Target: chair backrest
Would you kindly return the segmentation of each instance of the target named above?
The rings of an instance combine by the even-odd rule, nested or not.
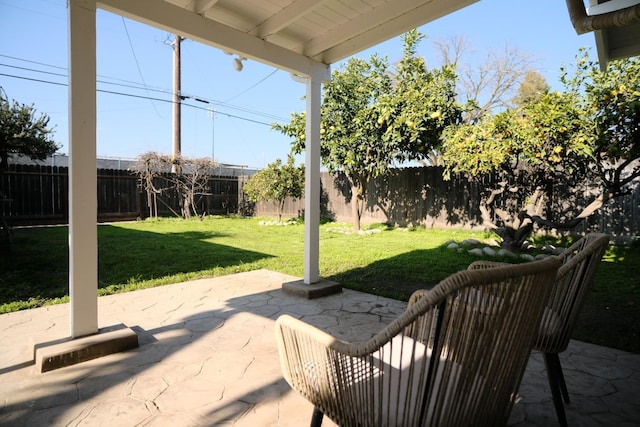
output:
[[[560,353],[566,349],[580,312],[586,295],[595,278],[600,264],[609,242],[609,235],[597,233],[589,233],[569,247],[558,257],[562,264],[559,270],[546,308],[544,312],[538,336],[534,348],[548,353]]]
[[[412,426],[421,425],[504,425],[507,421],[534,341],[541,317],[560,263],[556,258],[531,263],[456,273],[443,281],[431,290],[413,298],[406,312],[374,338],[349,350],[368,354],[334,359],[334,368],[351,376],[349,380],[338,380],[330,387],[337,390],[341,408],[333,413],[334,408],[323,408],[330,417],[340,425]]]

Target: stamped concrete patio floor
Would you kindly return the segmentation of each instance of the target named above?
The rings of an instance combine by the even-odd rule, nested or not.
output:
[[[65,304],[0,315],[0,426],[65,426],[88,425],[123,426],[304,426],[309,424],[312,406],[290,389],[281,375],[273,328],[275,319],[284,312],[299,317],[345,340],[367,339],[403,311],[406,303],[349,290],[337,295],[310,300],[284,295],[280,284],[297,278],[265,270],[260,270],[218,278],[201,280],[99,298],[99,327],[126,326],[138,332],[140,348],[45,373],[36,373],[33,362],[33,344],[56,341],[69,335],[69,307]],[[561,357],[572,401],[566,408],[569,424],[575,426],[638,426],[640,422],[640,355],[573,341]],[[548,426],[557,424],[541,356],[533,353],[520,390],[521,400],[514,408],[509,424],[520,426]],[[334,426],[326,417],[323,426]]]

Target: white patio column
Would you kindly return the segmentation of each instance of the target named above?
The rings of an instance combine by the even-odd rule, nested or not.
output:
[[[318,283],[319,279],[319,230],[320,208],[320,129],[321,87],[322,81],[316,76],[311,75],[306,80],[306,139],[305,162],[305,217],[304,264],[304,284]]]
[[[96,158],[96,0],[70,0],[68,4],[69,46],[69,270],[70,320],[71,336],[75,338],[98,333],[97,298],[97,181]]]

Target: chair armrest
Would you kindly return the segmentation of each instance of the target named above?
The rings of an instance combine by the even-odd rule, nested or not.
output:
[[[412,293],[412,294],[409,299],[407,309],[411,308],[411,306],[426,295],[428,294],[429,290],[425,289],[419,289]]]
[[[508,266],[512,265],[512,264],[501,262],[481,260],[480,260],[472,262],[468,267],[467,270],[479,270],[499,267]]]
[[[329,409],[338,407],[344,396],[345,390],[344,379],[361,377],[366,374],[368,364],[364,357],[367,353],[360,342],[352,344],[338,339],[306,323],[288,315],[281,315],[276,322],[276,336],[282,372],[285,379],[290,386],[301,394],[315,406],[322,409],[327,414],[336,412]]]

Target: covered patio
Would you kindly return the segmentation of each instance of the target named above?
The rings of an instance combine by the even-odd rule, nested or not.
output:
[[[67,335],[70,308],[65,304],[2,315],[0,353],[0,425],[13,426],[59,425],[159,426],[164,425],[197,426],[231,425],[253,427],[309,425],[312,405],[291,390],[282,378],[274,335],[275,318],[285,313],[298,317],[346,340],[367,339],[398,315],[406,307],[404,302],[348,290],[340,294],[313,300],[305,300],[283,294],[281,283],[295,278],[267,270],[258,271],[167,286],[99,298],[100,324],[110,328],[130,328],[137,332],[141,343],[139,348],[45,373],[38,373],[33,362],[33,342],[44,343],[64,339]],[[640,387],[640,355],[632,354],[572,340],[567,351],[561,355],[571,399],[566,408],[569,426],[635,426],[640,418],[640,403],[636,395]],[[520,390],[520,400],[514,407],[509,424],[515,426],[554,426],[557,422],[541,354],[531,356]],[[323,426],[335,425],[326,418]]]
[[[330,65],[364,49],[475,2],[471,0],[391,1],[374,0],[361,2],[303,0],[275,2],[216,0],[69,0],[70,207],[70,303],[2,315],[0,353],[0,425],[198,425],[295,426],[308,424],[312,406],[289,389],[281,376],[273,330],[274,321],[280,314],[291,314],[346,340],[367,339],[404,310],[405,303],[351,291],[310,301],[284,294],[281,284],[298,279],[264,270],[105,297],[97,299],[96,167],[96,40],[95,11],[101,8],[236,54],[282,68],[307,85],[305,233],[305,270],[302,284],[312,286],[320,281],[318,236],[320,192],[320,95],[322,82],[330,78]],[[566,408],[570,425],[637,425],[640,413],[636,392],[640,387],[640,356],[575,341],[562,356],[572,401]],[[37,373],[33,351],[54,343],[120,329],[135,331],[140,347],[49,372]],[[531,357],[510,424],[515,425],[553,425],[557,423],[540,354]],[[606,11],[601,20],[589,21],[582,2],[569,1],[577,30],[590,31],[628,23]],[[617,1],[637,27],[640,8],[637,1]]]

